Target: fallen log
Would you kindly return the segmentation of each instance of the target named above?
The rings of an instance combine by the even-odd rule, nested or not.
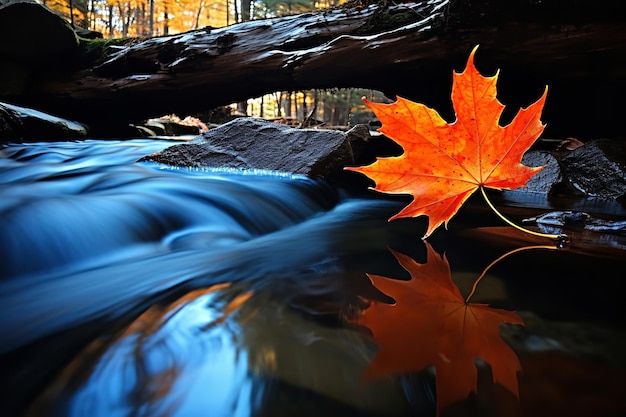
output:
[[[114,133],[111,129],[163,114],[193,114],[271,92],[344,87],[371,88],[385,92],[391,99],[398,95],[435,107],[448,121],[454,118],[450,102],[451,73],[462,69],[473,46],[478,45],[477,65],[483,74],[493,74],[500,68],[500,98],[507,107],[504,118],[537,99],[548,84],[549,93],[543,119],[548,125],[544,135],[577,137],[583,139],[622,134],[619,119],[626,109],[622,96],[626,93],[626,72],[622,63],[626,50],[626,35],[619,0],[606,0],[600,3],[589,0],[510,0],[431,0],[396,5],[376,4],[365,7],[350,7],[271,19],[252,21],[220,28],[205,28],[176,35],[149,39],[106,49],[96,62],[85,62],[84,56],[63,72],[33,78],[21,93],[0,96],[0,100],[34,108],[87,124],[93,136]]]

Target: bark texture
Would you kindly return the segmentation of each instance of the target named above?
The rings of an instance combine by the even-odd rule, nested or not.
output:
[[[0,96],[0,100],[28,106],[86,124],[94,134],[105,134],[113,128],[164,114],[174,113],[184,116],[271,92],[318,88],[357,87],[381,90],[392,99],[397,95],[435,107],[448,121],[454,120],[450,97],[452,71],[462,71],[472,47],[480,45],[475,62],[482,74],[491,75],[500,70],[499,97],[507,107],[504,122],[518,110],[537,100],[547,84],[549,91],[543,119],[548,125],[545,134],[555,136],[574,136],[584,139],[623,134],[619,120],[626,110],[622,97],[626,92],[626,70],[622,62],[626,54],[626,30],[620,0],[595,1],[587,0],[431,0],[393,5],[389,3],[324,11],[272,19],[251,21],[222,28],[205,28],[177,35],[148,39],[124,46],[112,46],[104,50],[104,55],[86,54],[85,47],[99,41],[84,41],[62,71],[50,71],[31,78],[17,94],[13,91]]]

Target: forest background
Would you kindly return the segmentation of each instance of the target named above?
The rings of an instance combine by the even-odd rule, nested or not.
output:
[[[252,20],[269,18],[323,10],[340,6],[349,0],[140,0],[37,0],[65,19],[77,30],[84,29],[100,33],[106,39],[135,38],[142,39],[176,34],[203,28],[217,28]],[[249,116],[280,120],[288,124],[300,125],[305,119],[310,124],[338,127],[367,122],[372,118],[372,114],[363,104],[361,98],[365,96],[371,100],[380,101],[385,99],[383,94],[375,90],[350,88],[346,89],[291,91],[277,92],[227,106],[225,110],[236,116]]]

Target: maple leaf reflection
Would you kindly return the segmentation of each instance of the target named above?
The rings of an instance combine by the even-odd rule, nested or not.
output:
[[[443,256],[439,256],[427,242],[427,263],[421,265],[409,257],[390,249],[402,267],[410,273],[412,279],[405,281],[368,274],[374,286],[395,300],[395,304],[374,301],[355,321],[370,329],[379,349],[363,376],[368,379],[417,371],[433,366],[436,374],[437,414],[452,403],[467,398],[469,394],[477,391],[477,360],[482,360],[491,366],[493,381],[502,385],[518,397],[518,383],[517,374],[522,370],[517,355],[500,337],[500,324],[507,323],[523,325],[522,319],[514,312],[492,308],[485,304],[467,303],[452,280],[448,260]]]

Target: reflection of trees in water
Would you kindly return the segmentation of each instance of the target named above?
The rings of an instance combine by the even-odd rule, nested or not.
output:
[[[289,283],[275,292],[258,293],[237,312],[236,319],[241,327],[241,345],[247,349],[249,371],[262,381],[262,395],[258,404],[260,415],[272,415],[279,405],[289,407],[306,405],[308,416],[316,412],[347,413],[363,410],[383,414],[389,412],[393,415],[406,411],[407,405],[398,386],[390,380],[381,380],[369,385],[362,385],[361,377],[373,355],[375,348],[364,334],[356,328],[344,325],[340,317],[345,306],[338,300],[324,297],[331,293],[323,290],[325,279],[341,279],[331,274],[308,284],[308,292],[293,293],[289,296]],[[293,283],[292,290],[299,286]]]
[[[50,408],[56,410],[71,409],[92,412],[96,415],[106,415],[107,410],[120,408],[127,409],[129,416],[141,415],[150,416],[173,415],[185,400],[185,387],[193,378],[194,366],[205,360],[213,347],[221,347],[223,334],[209,335],[205,338],[196,338],[198,332],[205,332],[221,322],[252,294],[248,293],[235,294],[231,300],[218,299],[220,295],[230,284],[218,284],[210,287],[191,291],[168,305],[153,305],[113,337],[102,336],[86,347],[59,375],[56,379],[30,408],[28,415],[48,414]],[[68,398],[69,404],[58,404],[58,398],[62,392],[62,398]]]
[[[324,283],[323,280],[341,280],[339,276],[331,274],[301,284],[297,280],[310,277],[306,273],[298,277],[269,279],[260,284],[264,291],[254,294],[227,284],[192,291],[169,305],[154,305],[114,337],[96,340],[68,366],[32,409],[47,413],[48,406],[57,409],[99,409],[100,413],[121,407],[128,410],[128,415],[165,416],[203,407],[220,416],[213,403],[231,404],[226,409],[244,403],[262,415],[287,407],[298,407],[303,400],[320,412],[332,410],[343,412],[358,409],[380,412],[407,409],[401,389],[391,381],[381,381],[365,386],[360,386],[360,378],[374,352],[374,347],[361,332],[350,326],[341,326],[342,302],[327,295],[340,293],[341,284]],[[59,404],[59,398],[67,398],[68,404]],[[197,392],[204,392],[202,399]]]
[[[191,291],[169,304],[153,305],[114,337],[101,337],[86,348],[63,372],[31,409],[31,416],[53,410],[101,408],[101,413],[122,407],[132,416],[166,416],[200,408],[213,410],[221,404],[223,410],[245,404],[254,415],[275,415],[276,411],[306,403],[316,413],[361,411],[402,415],[414,410],[432,410],[432,363],[454,368],[454,382],[476,391],[476,370],[480,379],[481,366],[467,374],[455,365],[456,359],[473,365],[475,359],[491,364],[495,377],[502,374],[510,358],[506,350],[490,348],[494,356],[474,358],[473,352],[481,349],[478,342],[465,346],[452,331],[459,328],[427,321],[425,330],[413,319],[433,316],[437,303],[453,303],[440,298],[444,290],[455,295],[453,302],[459,305],[468,303],[451,281],[443,284],[443,290],[434,290],[440,275],[450,281],[450,270],[445,259],[436,257],[428,244],[428,261],[420,265],[398,254],[400,263],[412,276],[422,274],[428,284],[422,298],[400,299],[397,293],[390,293],[399,308],[373,329],[373,340],[363,329],[346,322],[346,316],[355,311],[380,312],[373,287],[365,285],[366,277],[357,278],[324,265],[311,266],[296,273],[277,273],[240,285],[221,284]],[[389,342],[399,348],[391,359],[400,365],[384,375],[380,372],[372,379],[364,379],[378,354],[389,354]],[[504,312],[474,303],[468,313],[482,307],[500,323],[512,318]],[[547,247],[537,246],[516,249],[498,258],[483,271],[472,290],[495,263],[519,251]],[[440,386],[441,370],[436,368],[437,397],[442,394]],[[490,347],[500,334],[484,334]],[[379,329],[386,329],[396,334],[381,333]],[[422,360],[424,354],[431,354],[431,359]],[[401,285],[410,281],[394,280]],[[452,348],[445,351],[440,346]]]
[[[135,340],[131,344],[134,361],[131,366],[134,370],[136,379],[129,390],[129,402],[138,407],[132,408],[132,415],[141,415],[152,416],[173,414],[184,398],[175,395],[170,396],[172,389],[186,367],[185,359],[192,353],[179,352],[184,344],[176,343],[176,338],[171,338],[171,332],[159,334],[171,318],[175,316],[177,312],[204,295],[227,288],[228,284],[218,284],[213,286],[192,291],[186,294],[167,307],[163,307],[156,305],[152,306],[132,323],[120,336],[118,340],[129,338]],[[221,321],[234,309],[229,302],[223,310],[224,315],[217,317],[215,321]],[[158,364],[152,361],[156,355],[158,359]]]

